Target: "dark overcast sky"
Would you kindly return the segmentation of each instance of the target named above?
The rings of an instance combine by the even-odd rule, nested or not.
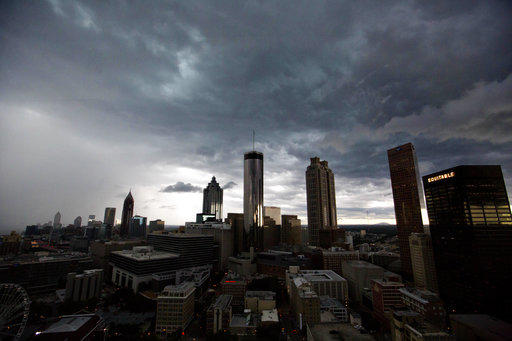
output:
[[[501,164],[509,190],[512,186],[512,7],[509,1],[181,1],[1,1],[0,10],[0,225],[3,229],[51,220],[58,209],[68,224],[78,215],[96,214],[102,219],[105,206],[117,206],[119,219],[123,198],[131,187],[135,200],[135,213],[165,220],[169,225],[194,220],[202,205],[202,189],[214,174],[222,185],[232,182],[225,191],[225,212],[242,212],[243,153],[251,148],[251,130],[256,130],[256,148],[265,153],[265,204],[283,207],[283,213],[298,214],[306,223],[304,171],[313,155],[328,161],[336,176],[337,204],[341,223],[366,223],[367,210],[371,222],[394,222],[386,149],[409,141],[415,144],[422,174],[461,164]]]

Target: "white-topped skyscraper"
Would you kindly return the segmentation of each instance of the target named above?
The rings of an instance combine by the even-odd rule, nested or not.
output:
[[[221,221],[223,217],[222,213],[223,199],[223,190],[219,184],[216,180],[215,176],[213,176],[211,181],[208,185],[203,191],[203,209],[202,213],[211,214],[215,214],[215,218]]]
[[[244,235],[244,248],[247,250],[254,245],[255,230],[263,226],[263,153],[259,152],[253,150],[244,154]]]

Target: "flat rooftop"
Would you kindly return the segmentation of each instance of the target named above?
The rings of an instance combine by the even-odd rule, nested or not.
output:
[[[506,322],[485,314],[453,314],[449,316],[451,321],[455,321],[463,325],[471,328],[475,330],[479,336],[484,336],[490,339],[495,340],[508,340],[512,334],[512,324]]]
[[[275,300],[276,294],[275,292],[271,291],[246,291],[245,297],[257,297],[261,299],[270,300]]]
[[[381,267],[371,263],[365,261],[359,260],[351,260],[346,262],[346,264],[350,265],[352,267],[361,268],[376,269],[380,269]]]
[[[210,308],[208,309],[213,309],[217,308],[220,309],[224,309],[230,305],[233,296],[228,294],[220,294],[222,295],[218,296],[215,302],[211,304]]]
[[[363,334],[357,329],[353,327],[349,324],[343,323],[319,323],[312,326],[310,330],[314,340],[330,341],[341,340],[370,341],[376,340],[374,337],[368,334]]]
[[[162,259],[174,259],[179,258],[178,254],[160,251],[139,252],[132,250],[124,250],[120,251],[114,251],[110,254],[115,254],[123,257],[137,261],[159,260]]]
[[[341,302],[336,299],[329,296],[323,295],[324,296],[319,296],[321,309],[322,308],[333,307],[343,308],[346,308]]]
[[[308,281],[312,282],[325,281],[347,281],[342,277],[332,270],[300,270],[295,276],[304,278]]]
[[[87,323],[97,316],[93,314],[89,314],[85,315],[76,315],[64,316],[57,322],[53,324],[47,329],[40,334],[60,333],[64,333],[75,332]]]

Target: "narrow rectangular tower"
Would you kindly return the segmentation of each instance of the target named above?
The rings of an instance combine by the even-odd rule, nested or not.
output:
[[[335,194],[334,176],[333,172],[329,169],[327,161],[321,161],[318,157],[311,158],[311,164],[307,167],[306,174],[307,207],[308,221],[309,242],[311,245],[320,246],[320,230],[327,229],[333,229],[337,228],[337,216]]]
[[[411,142],[394,148],[387,151],[389,163],[391,181],[399,245],[402,271],[404,276],[409,279],[412,279],[413,275],[410,252],[409,237],[412,233],[424,233],[421,211],[422,197],[422,190],[417,163],[415,149]]]
[[[203,209],[202,213],[215,214],[216,220],[222,220],[223,216],[222,214],[223,198],[223,190],[219,184],[216,180],[215,176],[213,176],[211,181],[208,185],[203,191]]]
[[[244,241],[244,247],[247,251],[252,246],[254,246],[255,230],[261,228],[263,225],[263,156],[262,152],[252,151],[244,154],[244,232],[245,236]]]

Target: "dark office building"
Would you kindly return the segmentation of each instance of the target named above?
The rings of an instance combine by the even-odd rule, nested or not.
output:
[[[387,151],[388,156],[396,222],[400,253],[402,271],[405,278],[412,279],[413,275],[410,253],[409,242],[409,236],[413,233],[423,233],[424,231],[421,213],[422,198],[423,198],[415,150],[414,146],[410,143],[393,148]]]
[[[332,229],[337,227],[337,216],[335,194],[334,174],[328,166],[328,161],[322,161],[317,157],[311,158],[311,163],[307,168],[305,175],[306,176],[307,204],[308,225],[309,243],[314,246],[320,246],[320,231],[326,229]]]
[[[512,220],[509,202],[500,166],[459,166],[428,175],[423,177],[434,255],[438,277],[439,288],[441,296],[448,305],[449,311],[455,309],[457,313],[466,312],[480,312],[505,318],[512,303],[512,292],[509,287],[512,282]]]
[[[202,213],[211,214],[215,215],[215,219],[222,220],[223,214],[222,215],[223,197],[223,189],[222,189],[214,176],[211,181],[208,185],[203,191],[203,209]]]
[[[129,228],[129,236],[132,237],[144,237],[146,236],[147,224],[147,217],[142,217],[137,215],[130,219]]]
[[[215,261],[213,250],[213,235],[204,235],[184,233],[170,233],[168,234],[148,234],[147,239],[147,244],[154,247],[155,250],[168,252],[178,254],[180,255],[180,259],[183,263],[181,268],[194,267],[211,264]]]
[[[112,227],[115,225],[115,220],[116,208],[110,207],[108,207],[106,208],[105,209],[104,219],[103,223],[107,226]]]
[[[120,235],[123,237],[127,237],[129,234],[129,229],[130,221],[133,216],[134,208],[134,200],[130,191],[126,198],[125,199],[123,206],[122,217],[120,231]]]
[[[233,232],[233,255],[237,255],[244,250],[244,213],[228,213],[227,216],[226,222],[230,224]]]

